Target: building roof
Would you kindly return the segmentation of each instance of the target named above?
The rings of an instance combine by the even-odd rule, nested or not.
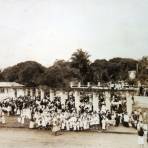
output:
[[[24,85],[14,82],[0,82],[0,87],[5,87],[3,88],[8,87],[24,87]]]

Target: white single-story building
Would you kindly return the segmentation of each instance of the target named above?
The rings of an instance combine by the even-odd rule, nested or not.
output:
[[[20,95],[24,95],[24,85],[14,82],[0,82],[0,100],[4,99],[8,97],[16,97]]]
[[[27,87],[24,85],[14,82],[0,82],[0,100],[1,100],[11,97],[11,98],[15,98],[21,96],[41,96],[42,98],[44,97],[44,93],[43,89],[39,88]]]

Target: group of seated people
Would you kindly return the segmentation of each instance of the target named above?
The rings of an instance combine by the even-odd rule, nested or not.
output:
[[[8,98],[0,102],[0,118],[2,123],[6,123],[5,119],[5,115],[9,116],[14,115],[12,116],[17,116],[17,121],[23,125],[26,121],[26,119],[30,121],[30,128],[48,129],[52,129],[54,131],[62,130],[65,131],[76,131],[89,130],[96,129],[94,130],[102,129],[103,131],[110,128],[110,127],[119,126],[120,123],[127,127],[131,126],[135,127],[137,123],[135,120],[139,121],[140,116],[136,117],[134,112],[129,116],[126,112],[126,98],[122,98],[119,96],[112,95],[110,100],[111,104],[110,110],[106,108],[106,98],[101,95],[98,97],[99,101],[98,108],[99,108],[98,112],[93,110],[93,106],[90,100],[90,96],[85,95],[81,97],[79,108],[80,109],[76,109],[75,104],[75,98],[72,93],[65,101],[65,105],[61,103],[61,97],[56,96],[51,101],[49,96],[45,96],[44,98],[38,97],[25,96],[21,96],[17,98]]]

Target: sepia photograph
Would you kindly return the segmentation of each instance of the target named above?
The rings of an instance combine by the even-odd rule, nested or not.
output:
[[[0,0],[0,147],[3,148],[148,148],[148,0]]]

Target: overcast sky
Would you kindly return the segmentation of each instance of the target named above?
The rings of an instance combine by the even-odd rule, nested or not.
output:
[[[148,55],[148,0],[0,0],[0,68],[10,66],[22,61],[30,60],[34,60],[46,66],[50,65],[57,59],[64,59],[68,60],[75,49],[81,48],[88,51],[92,60],[99,58],[105,58],[109,59],[113,57],[123,57],[140,58],[143,56]]]

